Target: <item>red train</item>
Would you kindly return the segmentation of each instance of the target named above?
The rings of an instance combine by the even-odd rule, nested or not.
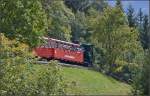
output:
[[[49,38],[43,37],[44,41],[46,41],[46,43],[34,49],[35,55],[41,58],[47,59],[50,60],[57,60],[65,62],[68,62],[74,64],[79,64],[85,66],[92,66],[93,56],[93,46],[88,44],[77,44],[63,41],[51,38]]]

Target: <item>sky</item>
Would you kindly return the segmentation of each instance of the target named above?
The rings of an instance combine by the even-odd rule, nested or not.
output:
[[[135,11],[137,13],[140,8],[142,8],[142,12],[143,10],[144,14],[148,14],[149,16],[149,8],[150,4],[149,6],[149,0],[122,0],[122,4],[125,12],[127,12],[127,9],[130,4],[131,4]],[[109,5],[114,6],[115,4],[115,0],[108,0]]]

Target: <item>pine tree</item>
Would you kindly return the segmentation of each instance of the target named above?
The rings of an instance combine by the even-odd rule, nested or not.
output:
[[[150,49],[148,49],[146,55],[145,59],[145,63],[143,67],[143,73],[141,78],[142,80],[141,79],[142,83],[142,88],[144,88],[140,91],[143,91],[143,94],[148,96],[149,94],[150,96],[150,73],[149,75],[150,71],[150,68],[149,70],[150,66],[150,58],[149,60],[150,56]]]
[[[144,15],[144,18],[142,22],[144,23],[140,25],[142,29],[142,31],[140,31],[140,37],[142,45],[144,49],[148,49],[149,47],[150,41],[149,37],[150,39],[149,25],[148,19],[148,15]]]
[[[137,20],[138,26],[140,30],[141,32],[142,30],[143,18],[144,18],[143,13],[141,8],[140,8],[137,16]]]
[[[123,8],[122,5],[121,0],[116,0],[116,7],[120,8],[123,12]]]
[[[133,9],[132,5],[129,5],[128,10],[127,8],[128,12],[127,10],[127,15],[129,27],[136,27],[136,21],[134,7]]]
[[[91,5],[94,0],[93,1],[91,0],[64,0],[66,5],[73,10],[74,13],[79,12],[77,11],[83,12],[87,10],[90,5]]]

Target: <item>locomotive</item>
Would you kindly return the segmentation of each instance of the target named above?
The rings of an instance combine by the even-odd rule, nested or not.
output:
[[[45,43],[40,46],[39,46],[35,48],[34,47],[34,52],[36,56],[42,58],[42,59],[53,60],[60,60],[58,61],[63,62],[71,64],[75,64],[85,66],[92,66],[93,58],[93,45],[89,44],[80,44],[72,43],[64,41],[51,38],[44,37],[43,40],[44,38]]]

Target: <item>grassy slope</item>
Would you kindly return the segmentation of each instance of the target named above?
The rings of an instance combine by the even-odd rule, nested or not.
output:
[[[104,95],[104,94],[107,95],[128,95],[126,94],[130,93],[131,87],[128,85],[124,83],[117,81],[116,80],[112,78],[99,73],[99,72],[92,71],[90,70],[75,68],[67,67],[63,67],[62,72],[63,75],[66,82],[67,82],[68,86],[72,87],[71,88],[70,90],[70,87],[67,91],[68,94],[80,94],[97,95],[101,95],[99,94]]]

